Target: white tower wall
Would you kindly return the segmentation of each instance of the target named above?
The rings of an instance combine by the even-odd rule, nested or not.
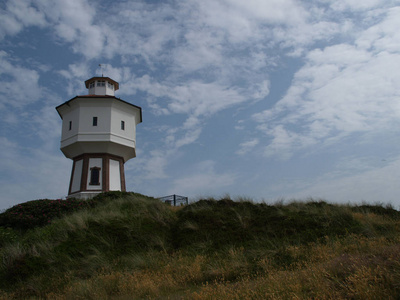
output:
[[[63,113],[63,127],[61,141],[61,149],[66,156],[72,159],[77,156],[86,153],[94,152],[101,153],[108,153],[122,156],[126,161],[136,156],[135,148],[136,144],[136,125],[141,122],[140,108],[120,100],[114,101],[108,97],[82,97],[58,109],[61,115]],[[93,125],[93,118],[96,118],[96,126]],[[124,129],[122,129],[122,122],[124,122]]]
[[[83,164],[83,160],[81,159],[76,162],[74,167],[73,169],[71,181],[71,187],[70,189],[71,193],[74,193],[80,190],[81,181]]]
[[[110,188],[109,186],[110,191],[120,191],[121,189],[120,166],[119,162],[116,160],[110,159]]]

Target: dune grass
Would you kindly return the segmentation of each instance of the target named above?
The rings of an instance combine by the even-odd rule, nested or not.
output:
[[[166,298],[209,299],[397,299],[400,295],[400,212],[384,205],[334,205],[321,201],[281,203],[271,205],[241,201],[205,199],[181,208],[170,207],[153,198],[133,193],[101,195],[96,204],[53,218],[48,225],[39,224],[32,228],[0,227],[0,239],[2,262],[0,269],[0,299],[26,298],[63,299],[152,299]]]

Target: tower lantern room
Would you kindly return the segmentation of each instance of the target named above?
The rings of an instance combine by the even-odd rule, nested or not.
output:
[[[136,157],[136,125],[142,122],[142,113],[140,107],[115,97],[115,91],[119,89],[119,83],[107,77],[94,77],[85,81],[85,85],[88,90],[88,95],[77,96],[56,107],[57,111],[62,119],[61,150],[67,158],[73,159],[73,163],[69,188],[68,197],[85,198],[90,198],[101,192],[110,191],[126,191],[124,168],[124,163],[130,159]]]
[[[89,90],[89,95],[105,95],[114,96],[115,92],[115,91],[119,89],[119,83],[115,81],[110,78],[106,77],[93,77],[93,78],[86,80],[85,83],[86,88]]]

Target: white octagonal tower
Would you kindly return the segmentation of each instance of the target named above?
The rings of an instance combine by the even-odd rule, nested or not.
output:
[[[126,191],[124,169],[124,163],[135,156],[136,138],[136,125],[142,122],[142,115],[141,108],[115,97],[114,92],[119,89],[119,83],[107,77],[94,77],[84,82],[89,91],[89,95],[77,96],[58,106],[56,108],[62,120],[61,150],[66,157],[73,160],[73,164],[69,188],[68,197],[85,198],[90,198],[99,193],[109,191]]]

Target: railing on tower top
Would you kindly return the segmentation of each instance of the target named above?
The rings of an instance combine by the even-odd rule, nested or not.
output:
[[[188,205],[188,197],[181,196],[177,195],[173,194],[175,195],[171,195],[163,197],[158,198],[158,199],[167,204],[175,206],[180,205]]]

